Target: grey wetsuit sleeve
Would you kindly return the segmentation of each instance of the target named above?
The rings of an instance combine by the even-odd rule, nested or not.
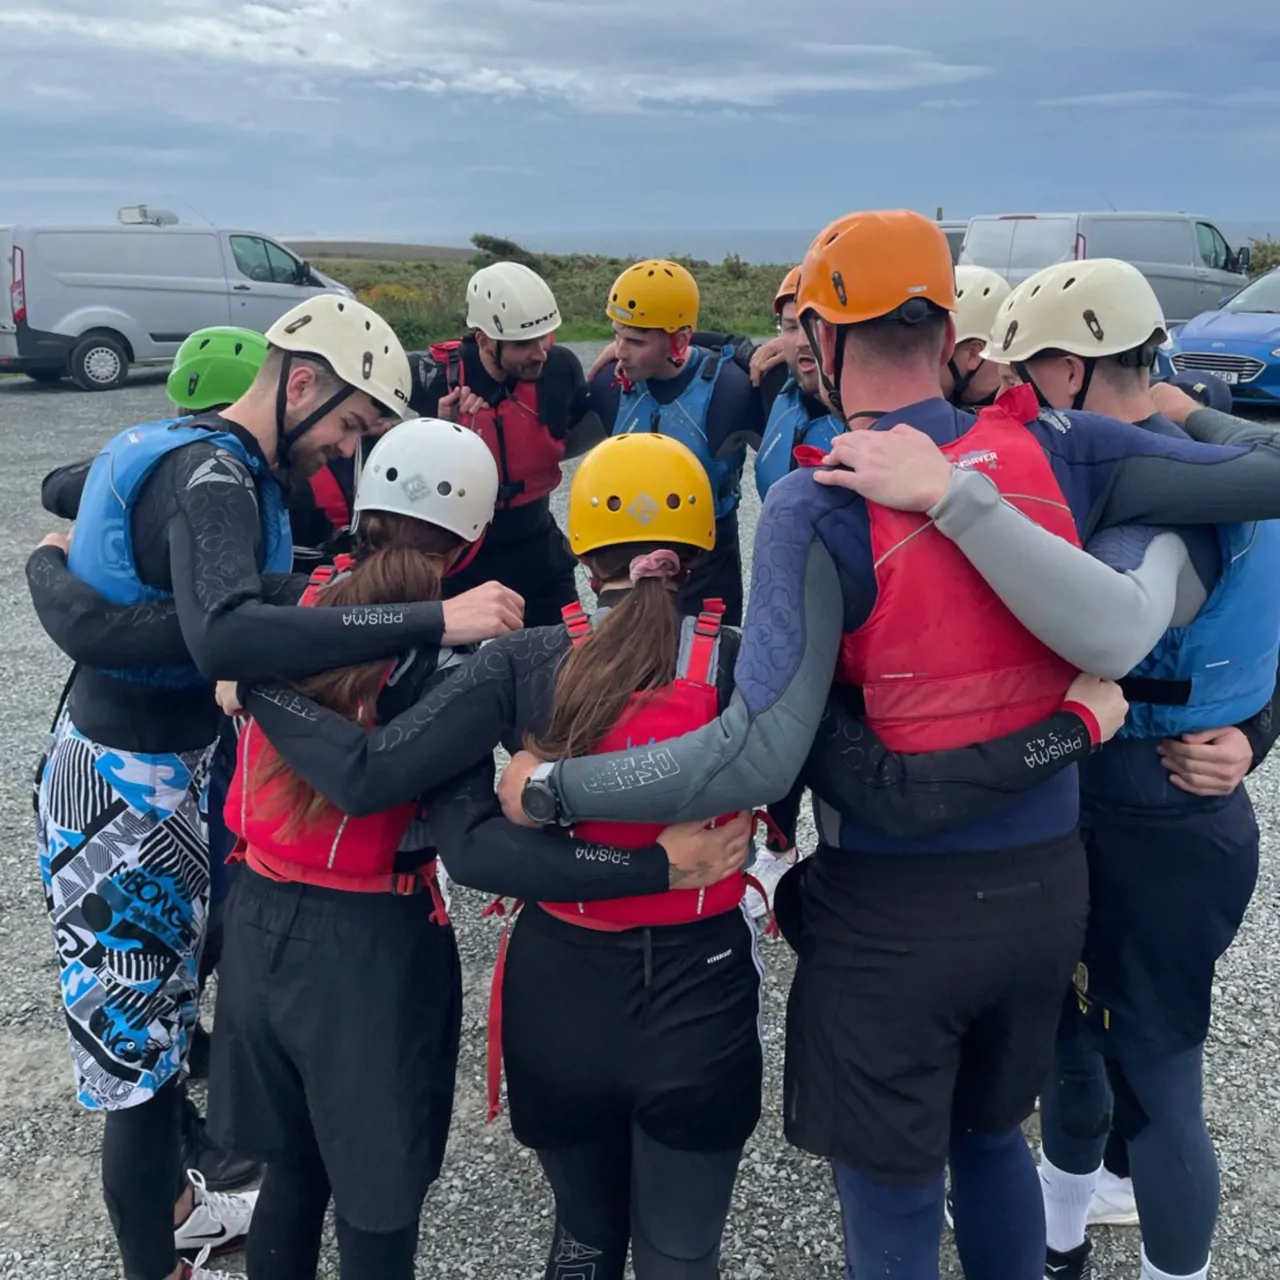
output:
[[[677,821],[700,819],[775,802],[787,795],[804,765],[822,717],[834,673],[842,630],[843,603],[840,577],[830,553],[811,532],[803,547],[777,545],[791,541],[784,522],[771,531],[763,520],[759,523],[749,604],[735,674],[736,688],[724,712],[700,730],[634,751],[573,758],[557,762],[550,777],[560,799],[562,820]],[[787,550],[798,551],[795,576],[786,572]],[[762,541],[774,544],[779,559],[762,556]]]
[[[1215,409],[1203,408],[1192,412],[1187,417],[1184,429],[1194,439],[1202,443],[1222,445],[1241,445],[1275,441],[1277,432],[1274,425],[1250,421]]]
[[[1152,648],[1173,619],[1181,574],[1192,570],[1185,544],[1176,534],[1163,532],[1144,540],[1143,557],[1131,567],[1115,568],[1042,527],[1005,502],[989,478],[979,473],[956,469],[944,498],[929,512],[938,530],[952,540],[1024,626],[1050,648],[1085,672],[1113,679],[1126,675]]]

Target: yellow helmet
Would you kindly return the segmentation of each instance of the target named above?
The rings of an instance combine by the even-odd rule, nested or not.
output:
[[[624,270],[611,287],[606,307],[606,318],[631,327],[643,329],[660,329],[670,334],[685,328],[693,329],[697,327],[700,298],[697,284],[690,272],[678,263],[666,260],[646,260]]]
[[[706,471],[693,452],[674,438],[654,433],[631,433],[609,438],[587,452],[572,478],[568,503],[568,529],[573,554],[580,556],[602,548],[633,542],[650,542],[682,544],[708,551],[715,546],[715,516],[713,495]]]

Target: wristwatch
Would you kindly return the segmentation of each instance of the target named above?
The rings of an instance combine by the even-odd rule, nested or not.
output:
[[[522,790],[521,801],[523,811],[530,820],[540,825],[552,825],[559,821],[561,813],[559,799],[549,779],[554,766],[552,762],[544,762],[535,768],[526,781]]]

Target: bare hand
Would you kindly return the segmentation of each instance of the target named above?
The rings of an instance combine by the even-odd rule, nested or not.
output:
[[[441,420],[453,423],[466,423],[468,419],[472,418],[486,407],[486,402],[482,397],[470,391],[463,382],[439,400],[436,416]]]
[[[752,847],[753,820],[750,814],[743,811],[722,826],[710,827],[702,820],[668,826],[656,839],[667,851],[669,866],[669,887],[689,889],[708,887],[742,870]]]
[[[521,826],[535,828],[539,825],[529,819],[523,810],[522,795],[525,784],[535,769],[545,762],[529,751],[520,751],[513,756],[498,782],[497,793],[505,817],[508,821]]]
[[[1157,746],[1163,763],[1170,774],[1170,781],[1181,790],[1200,796],[1223,796],[1231,794],[1243,781],[1253,763],[1253,752],[1247,738],[1237,727],[1228,727],[1182,735],[1181,739],[1164,740]]]
[[[753,386],[760,386],[764,378],[772,369],[785,362],[786,358],[784,341],[781,337],[775,336],[755,348],[752,354],[749,366],[750,379]]]
[[[472,644],[521,629],[524,616],[524,599],[517,593],[495,581],[490,581],[443,602],[445,630],[442,643],[452,647]]]
[[[1091,711],[1098,723],[1101,742],[1107,742],[1116,734],[1127,716],[1128,704],[1117,682],[1081,672],[1070,685],[1065,700],[1082,704]]]
[[[1165,383],[1155,383],[1150,386],[1150,397],[1158,413],[1179,426],[1185,426],[1186,420],[1189,414],[1205,407],[1202,403],[1186,392],[1183,388]]]
[[[592,365],[587,375],[587,383],[593,381],[597,374],[606,367],[617,360],[617,351],[616,342],[611,341],[605,346]]]
[[[219,706],[225,715],[231,716],[241,713],[243,708],[238,696],[238,682],[229,680],[217,681],[215,688],[215,696]]]
[[[50,533],[43,538],[37,546],[42,547],[54,547],[62,551],[64,555],[69,554],[74,531],[73,527],[65,532],[59,531]]]
[[[819,483],[850,488],[870,501],[898,510],[924,512],[936,505],[944,495],[950,481],[952,466],[935,443],[921,431],[899,423],[888,431],[848,431],[836,438],[823,464],[844,469],[815,471],[814,476]]]

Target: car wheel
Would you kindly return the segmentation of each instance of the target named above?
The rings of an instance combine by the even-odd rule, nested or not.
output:
[[[70,361],[71,377],[80,388],[87,391],[108,390],[119,386],[126,380],[129,364],[126,348],[118,338],[107,334],[86,336],[73,350]]]
[[[65,376],[65,370],[44,368],[42,369],[28,370],[26,376],[40,384],[52,384],[58,382]]]

